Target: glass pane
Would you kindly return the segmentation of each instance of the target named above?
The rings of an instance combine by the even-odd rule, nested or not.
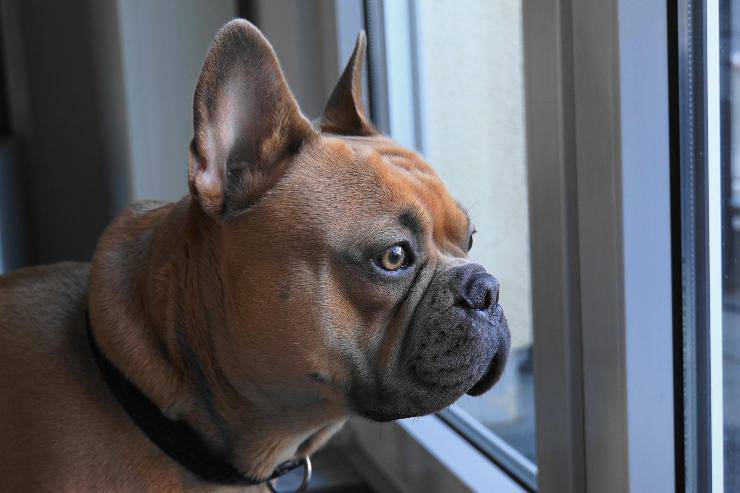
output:
[[[724,449],[725,491],[740,491],[740,390],[740,0],[725,0],[720,2],[721,11],[721,94],[722,184],[723,274],[723,371]]]
[[[417,89],[421,134],[420,145],[427,160],[434,165],[453,193],[468,210],[478,232],[471,255],[499,279],[502,285],[501,300],[512,334],[512,355],[504,378],[493,390],[479,398],[466,397],[457,404],[533,462],[535,458],[534,407],[532,368],[532,329],[527,172],[525,150],[522,20],[521,0],[467,1],[463,9],[456,0],[414,2],[415,9]]]

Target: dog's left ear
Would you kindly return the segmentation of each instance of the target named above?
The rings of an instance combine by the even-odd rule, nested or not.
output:
[[[189,182],[191,193],[197,196],[204,211],[213,217],[221,217],[248,207],[259,199],[284,173],[287,162],[305,141],[317,134],[311,124],[302,114],[294,97],[289,89],[272,47],[255,26],[244,20],[233,20],[219,31],[207,55],[196,87],[193,104],[194,137],[190,147]]]
[[[321,130],[325,132],[349,135],[370,135],[379,133],[367,117],[362,100],[362,66],[364,61],[366,48],[366,39],[365,32],[361,31],[359,35],[352,55],[329,99],[319,123]]]

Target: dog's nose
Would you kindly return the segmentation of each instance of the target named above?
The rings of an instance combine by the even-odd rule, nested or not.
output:
[[[479,271],[469,276],[462,285],[461,293],[462,299],[467,307],[474,310],[487,310],[497,305],[499,300],[499,283],[496,278],[484,271]]]

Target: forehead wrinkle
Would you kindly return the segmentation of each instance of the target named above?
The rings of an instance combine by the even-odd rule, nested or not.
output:
[[[428,231],[431,231],[434,242],[440,247],[446,249],[449,244],[458,245],[466,242],[470,223],[466,213],[448,192],[447,188],[430,165],[416,152],[399,146],[387,137],[373,137],[351,138],[341,137],[340,140],[353,150],[355,166],[370,168],[365,170],[355,169],[361,176],[368,170],[386,199],[397,203],[396,212],[400,214],[405,209],[412,208],[418,211]]]
[[[425,225],[417,212],[413,207],[405,210],[399,215],[398,222],[409,230],[412,234],[418,238],[422,237],[425,230]]]
[[[392,186],[394,193],[402,203],[417,208],[424,208],[424,217],[430,217],[432,222],[432,235],[436,243],[441,246],[449,243],[456,244],[462,241],[467,235],[469,221],[466,213],[450,195],[446,187],[430,166],[421,159],[416,153],[403,149],[392,147],[383,154],[377,148],[375,155],[381,158],[372,160],[387,183]]]
[[[470,229],[472,225],[472,222],[468,209],[461,204],[457,199],[453,199],[461,212],[462,212],[465,218],[467,225],[468,229]]]

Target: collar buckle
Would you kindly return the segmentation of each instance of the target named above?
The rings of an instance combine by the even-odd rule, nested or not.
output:
[[[270,477],[262,480],[245,475],[230,463],[227,458],[211,451],[195,430],[187,422],[171,420],[106,357],[97,345],[90,322],[89,311],[86,315],[87,334],[92,356],[113,396],[121,405],[135,425],[158,447],[169,456],[202,480],[221,484],[251,486],[266,483],[271,491],[276,492],[270,482],[303,465],[304,471],[303,481],[295,493],[300,493],[306,490],[312,471],[311,463],[308,457],[299,460],[286,462],[278,466]]]
[[[279,477],[296,468],[302,465],[304,470],[302,482],[293,493],[302,493],[307,489],[312,473],[312,465],[309,457],[306,457],[294,463],[287,463],[283,466],[279,466],[272,479],[267,482],[267,486],[272,493],[279,493],[273,484]]]

